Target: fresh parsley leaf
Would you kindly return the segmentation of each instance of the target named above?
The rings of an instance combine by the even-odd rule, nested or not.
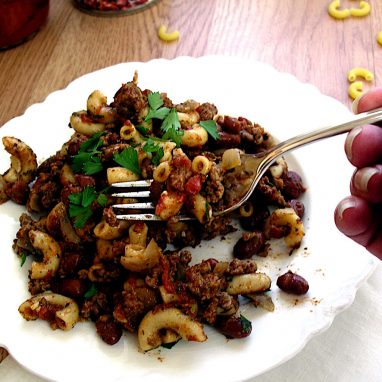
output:
[[[97,202],[103,207],[105,207],[107,203],[108,199],[106,195],[104,193],[100,193],[97,198]]]
[[[20,267],[22,267],[24,264],[26,260],[27,256],[26,252],[22,252],[20,263]]]
[[[151,136],[147,137],[143,137],[143,140],[147,140],[146,141],[150,139],[151,140],[159,142],[166,142],[168,141],[164,139],[156,136]]]
[[[85,299],[89,299],[95,295],[98,291],[96,286],[93,282],[90,287],[85,293],[84,295]]]
[[[154,141],[151,137],[149,137],[146,142],[144,146],[143,145],[143,150],[147,153],[149,153],[157,151],[157,146],[162,147]]]
[[[81,144],[79,150],[77,154],[73,156],[71,168],[76,173],[84,172],[87,175],[92,175],[99,172],[103,169],[101,160],[100,156],[101,152],[97,149],[103,145],[103,141],[99,138],[105,133],[100,132],[95,134],[90,138],[86,141]]]
[[[242,315],[240,315],[240,318],[242,326],[244,332],[248,334],[249,333],[251,333],[252,329],[252,323],[247,318]]]
[[[140,176],[141,176],[141,170],[139,166],[138,155],[136,150],[132,147],[129,147],[124,149],[121,153],[114,153],[113,157],[114,161],[123,167],[124,167],[128,169],[134,173]]]
[[[82,193],[80,192],[76,193],[73,193],[68,196],[70,203],[74,204],[81,205],[82,197]]]
[[[89,209],[85,207],[69,205],[69,215],[74,218],[74,224],[73,224],[75,228],[83,228],[88,220],[93,214],[92,210]]]
[[[87,186],[82,192],[74,193],[70,194],[68,198],[69,200],[69,216],[74,219],[74,227],[79,228],[83,228],[89,218],[93,215],[93,211],[91,207],[92,203],[97,200],[100,205],[103,206],[102,203],[99,203],[99,200],[103,201],[104,198],[107,198],[106,195],[100,194],[98,195],[93,187]],[[100,196],[103,195],[103,197]]]
[[[92,156],[89,160],[84,163],[83,164],[83,170],[86,175],[92,175],[97,173],[103,170],[102,162],[101,161],[100,157],[98,157]]]
[[[141,135],[146,136],[147,136],[150,130],[150,129],[147,128],[142,125],[136,125],[135,127],[136,129]]]
[[[152,155],[152,162],[155,166],[159,164],[161,159],[164,155],[164,150],[162,146],[154,141],[152,138],[149,138],[143,147],[143,150],[147,153],[151,153]]]
[[[145,122],[146,122],[154,118],[162,120],[166,118],[170,111],[170,109],[166,107],[162,107],[164,103],[163,99],[161,97],[159,92],[153,92],[148,95],[148,101],[150,108],[148,113],[146,117],[145,118]]]
[[[90,138],[81,144],[80,147],[79,152],[91,152],[95,151],[100,147],[103,145],[103,141],[99,138],[105,133],[103,132],[100,132],[93,134]]]
[[[79,152],[79,153],[72,157],[72,162],[71,166],[72,170],[76,173],[83,171],[83,168],[84,164],[91,160],[93,154],[84,152],[83,153]]]
[[[209,204],[207,200],[205,202],[205,219],[208,223],[209,219]]]
[[[163,121],[161,128],[161,129],[164,133],[165,134],[161,137],[166,140],[170,140],[176,143],[177,147],[179,147],[181,143],[181,137],[184,133],[184,132],[181,128],[177,112],[175,108],[172,108],[168,115],[167,116]]]
[[[89,207],[94,200],[96,200],[96,193],[93,187],[88,186],[84,188],[84,189],[82,192],[82,198],[81,203],[83,207]]]
[[[211,137],[215,140],[216,140],[220,139],[219,132],[218,134],[217,127],[215,121],[211,120],[207,120],[203,121],[200,121],[199,124],[202,128],[204,128]]]
[[[148,95],[148,102],[151,109],[156,110],[161,107],[164,103],[163,99],[161,97],[159,92],[153,92],[149,94]]]
[[[157,110],[150,109],[146,117],[145,116],[145,121],[149,120],[154,118],[162,120],[166,118],[170,111],[170,109],[166,107],[164,107]]]
[[[167,349],[170,349],[174,346],[180,341],[179,340],[169,343],[162,343],[161,346]]]
[[[172,108],[168,115],[164,120],[161,127],[162,131],[166,132],[171,129],[173,129],[177,131],[180,130],[181,126],[179,121],[177,112],[175,108]]]

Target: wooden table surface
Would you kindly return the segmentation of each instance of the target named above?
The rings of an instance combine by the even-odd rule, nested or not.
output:
[[[351,101],[347,93],[348,86],[347,71],[356,66],[365,67],[375,74],[373,84],[365,83],[364,89],[380,85],[382,80],[382,47],[376,42],[376,36],[382,29],[382,1],[370,1],[373,10],[367,17],[336,20],[329,16],[327,10],[329,0],[192,0],[160,0],[153,6],[139,13],[122,17],[96,17],[81,12],[74,7],[70,0],[52,0],[47,24],[42,29],[33,39],[15,48],[0,52],[0,126],[16,116],[21,115],[30,104],[43,101],[50,92],[66,87],[74,79],[86,73],[121,62],[132,61],[145,61],[161,57],[170,59],[181,55],[196,56],[216,54],[231,55],[263,61],[282,71],[295,75],[299,80],[313,84],[325,94],[334,97],[350,107]],[[169,43],[162,42],[157,36],[157,30],[163,23],[170,30],[178,29],[181,34],[180,41]],[[359,1],[345,0],[340,3],[342,7],[357,7]]]

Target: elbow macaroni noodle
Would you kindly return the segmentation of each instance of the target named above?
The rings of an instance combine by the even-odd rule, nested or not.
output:
[[[177,40],[180,38],[180,34],[179,31],[167,32],[167,28],[165,25],[161,25],[158,31],[158,35],[160,39],[166,42],[172,42]]]
[[[113,226],[109,225],[104,219],[96,225],[94,229],[94,234],[98,239],[109,240],[113,240],[122,237],[126,231],[129,225],[130,224],[126,221],[118,221],[118,224],[115,226]]]
[[[192,168],[194,172],[204,175],[207,175],[209,172],[211,168],[212,164],[210,160],[206,157],[202,155],[199,155],[195,157],[192,162]]]
[[[127,141],[131,141],[135,144],[139,144],[139,143],[143,142],[143,138],[141,134],[137,131],[134,125],[130,123],[127,123],[122,126],[120,130],[120,135],[123,139]]]
[[[20,305],[19,310],[20,314],[27,320],[34,320],[38,318],[41,309],[43,305],[43,301],[45,301],[49,304],[53,304],[61,309],[56,309],[54,321],[49,322],[54,330],[57,327],[66,331],[72,329],[79,320],[79,309],[77,303],[72,299],[62,295],[48,292],[46,292],[34,296]],[[41,319],[48,320],[50,319],[43,316]]]
[[[350,82],[354,82],[355,81],[357,77],[361,77],[365,79],[367,81],[373,81],[374,76],[373,75],[368,69],[360,67],[355,67],[348,72],[348,79]]]
[[[61,257],[61,249],[57,241],[52,237],[46,233],[38,230],[30,230],[29,233],[29,237],[32,245],[34,249],[42,252],[43,256],[43,261],[41,262],[33,261],[31,268],[31,279],[39,279],[52,278],[57,271],[60,263]]]
[[[162,309],[148,312],[143,319],[138,330],[138,341],[140,350],[144,352],[156,348],[162,344],[162,340],[160,332],[164,329],[170,329],[176,332],[185,340],[190,341],[203,342],[207,340],[207,337],[201,324],[183,313],[179,309],[173,308],[164,308]]]
[[[329,15],[336,19],[342,20],[348,18],[352,16],[357,17],[363,17],[367,16],[370,12],[371,11],[371,7],[369,3],[365,1],[360,1],[359,6],[359,8],[352,8],[354,7],[340,9],[341,5],[339,0],[335,0],[330,3],[328,7],[328,11]]]
[[[330,15],[331,16],[336,19],[344,19],[350,17],[350,10],[346,8],[344,9],[339,9],[341,5],[340,4],[340,0],[335,0],[331,2],[328,7],[328,12]]]
[[[110,185],[114,183],[123,182],[134,181],[139,179],[139,176],[130,170],[123,167],[111,167],[107,169],[107,176],[108,184]]]
[[[127,244],[125,247],[125,252],[124,256],[121,256],[120,261],[123,267],[130,271],[137,272],[141,272],[152,268],[159,263],[159,259],[161,254],[161,250],[153,238],[146,247],[140,244]]]
[[[191,129],[185,130],[184,129],[184,133],[181,138],[182,145],[189,147],[199,147],[207,143],[208,139],[208,134],[206,130],[199,125],[198,124],[194,124]]]
[[[364,79],[369,82],[373,81],[374,77],[372,72],[371,72],[367,69],[360,67],[355,67],[348,72],[348,79],[351,84],[349,85],[348,92],[349,95],[353,100],[357,98],[363,94],[363,82],[361,81],[356,81],[357,77],[363,78]]]
[[[139,222],[132,224],[129,228],[129,238],[130,244],[134,244],[139,245],[146,247],[147,238],[148,232],[148,227],[145,223],[141,222]]]
[[[363,82],[359,81],[355,81],[349,85],[348,92],[349,96],[354,100],[359,97],[363,94]]]
[[[154,169],[153,174],[153,179],[158,182],[160,182],[162,183],[166,181],[170,174],[171,170],[169,163],[166,161],[167,162],[162,162]]]
[[[359,6],[359,8],[350,8],[350,14],[353,16],[358,17],[362,17],[366,16],[370,13],[371,9],[371,7],[369,3],[365,1],[360,1]]]

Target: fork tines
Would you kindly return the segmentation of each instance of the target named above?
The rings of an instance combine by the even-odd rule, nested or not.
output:
[[[113,205],[113,208],[122,210],[131,209],[137,210],[138,209],[154,209],[155,207],[151,201],[137,202],[136,203],[135,199],[142,199],[149,198],[150,194],[150,190],[146,189],[152,184],[152,178],[147,180],[131,181],[127,182],[113,183],[111,186],[114,188],[121,189],[121,191],[111,193],[111,196],[119,198],[130,198],[134,200],[131,202],[127,202],[125,201],[121,204],[117,204]]]
[[[126,220],[156,221],[162,221],[159,216],[152,213],[150,211],[154,212],[156,206],[150,201],[136,201],[136,199],[146,200],[150,195],[150,191],[143,189],[150,187],[153,180],[149,179],[147,180],[143,180],[127,182],[113,183],[111,186],[115,188],[123,189],[123,191],[115,192],[111,193],[111,196],[119,198],[132,198],[131,202],[127,201],[119,204],[115,204],[112,206],[116,214],[117,219]],[[184,215],[180,215],[176,218],[183,221],[186,220],[193,220],[195,219]]]
[[[161,220],[158,216],[152,213],[155,208],[154,204],[150,201],[137,201],[137,199],[145,200],[150,196],[150,192],[147,188],[151,185],[152,181],[151,179],[149,180],[144,180],[125,182],[115,183],[111,185],[114,189],[120,189],[116,192],[112,192],[111,196],[119,198],[129,198],[133,200],[129,201],[123,201],[123,203],[115,204],[112,206],[116,214],[117,219],[128,220],[152,220],[150,221]],[[140,213],[141,209],[145,211],[144,213]],[[153,210],[149,213],[147,212]]]
[[[146,188],[150,186],[153,180],[149,178],[148,180],[144,180],[125,182],[113,183],[111,186],[115,188],[123,188],[127,190],[125,191],[117,192],[110,194],[115,197],[128,198],[146,198],[150,196],[150,190],[136,190],[139,189]]]

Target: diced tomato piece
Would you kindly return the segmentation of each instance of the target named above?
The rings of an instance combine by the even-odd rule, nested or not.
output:
[[[178,168],[182,167],[187,169],[191,169],[192,163],[190,159],[185,155],[179,155],[174,157],[171,163],[173,166]]]
[[[202,187],[202,177],[199,175],[194,175],[188,180],[185,186],[185,191],[190,194],[195,195],[200,192],[200,191]]]
[[[160,259],[160,263],[162,270],[162,283],[165,289],[168,293],[174,293],[175,289],[172,278],[170,274],[170,268],[169,263],[166,257],[161,255]]]

